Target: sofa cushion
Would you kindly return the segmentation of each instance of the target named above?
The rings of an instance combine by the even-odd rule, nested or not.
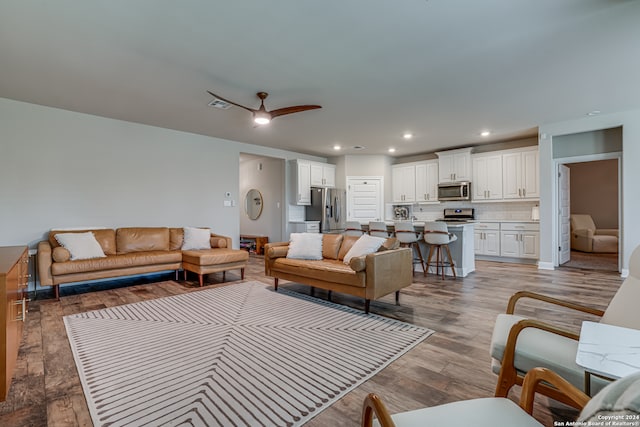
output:
[[[348,251],[350,250],[354,243],[358,240],[360,236],[343,236],[343,239],[342,244],[339,251],[338,258],[339,260],[343,260]]]
[[[132,253],[109,256],[110,257],[102,258],[52,263],[51,268],[52,275],[60,275],[117,269],[131,267],[151,265],[165,264],[181,262],[183,254],[179,251],[150,251],[143,253]]]
[[[106,257],[101,247],[92,232],[87,232],[83,233],[56,233],[55,238],[62,246],[69,251],[71,260],[102,258]]]
[[[271,266],[272,270],[280,271],[299,276],[319,279],[324,281],[365,288],[366,284],[366,275],[363,273],[358,273],[339,260],[306,260],[286,258],[276,258]]]
[[[216,249],[192,250],[186,250],[182,251],[182,259],[183,261],[191,264],[204,266],[209,265],[223,264],[235,262],[246,261],[249,259],[249,253],[244,250],[238,250],[223,248],[214,248]]]
[[[82,233],[91,231],[100,245],[105,255],[116,255],[116,234],[114,229],[93,229],[71,230],[58,230],[54,229],[49,232],[49,242],[52,248],[55,248],[61,246],[54,236],[59,233]]]
[[[175,228],[173,227],[169,229],[170,237],[170,245],[169,250],[179,250],[182,248],[184,233],[184,228]]]
[[[182,248],[182,250],[190,250],[211,249],[210,237],[211,239],[211,232],[209,228],[184,227],[184,238]]]
[[[381,237],[377,237],[364,234],[358,238],[358,239],[344,257],[344,263],[348,264],[353,257],[357,257],[373,253],[377,251],[382,245],[386,239]]]
[[[340,234],[323,234],[322,243],[322,254],[323,258],[328,259],[338,259],[339,251],[344,237]]]
[[[170,244],[170,235],[169,228],[165,227],[133,227],[131,228],[119,228],[116,232],[116,244],[118,254],[138,252],[169,250]]]

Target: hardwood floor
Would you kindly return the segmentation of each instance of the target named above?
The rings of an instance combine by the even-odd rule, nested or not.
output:
[[[526,289],[572,300],[604,309],[618,288],[622,280],[617,273],[576,269],[538,270],[535,266],[489,262],[477,262],[477,271],[465,278],[441,280],[432,275],[424,278],[420,272],[414,275],[415,282],[401,292],[399,307],[394,304],[394,296],[390,295],[371,304],[371,312],[432,328],[436,333],[310,421],[306,426],[358,426],[360,421],[361,403],[367,393],[374,392],[381,396],[392,413],[465,399],[492,396],[497,378],[490,370],[489,346],[495,315],[504,311],[509,296],[516,291]],[[60,302],[40,295],[31,303],[17,367],[7,401],[0,403],[0,426],[90,426],[91,422],[62,321],[64,315],[199,290],[195,281],[173,281],[173,274],[154,278],[152,283],[123,281],[63,289]],[[518,306],[518,312],[550,320],[577,331],[582,320],[594,320],[568,311],[560,311],[538,304],[526,303]],[[538,396],[534,416],[545,425],[550,427],[554,422],[573,419],[575,411],[547,398]],[[261,256],[251,256],[245,280],[257,280],[271,287],[272,279],[265,276]],[[238,271],[227,272],[227,283],[221,284],[222,274],[214,274],[207,277],[210,286],[221,286],[240,279]],[[333,292],[333,301],[362,309],[362,300]],[[309,287],[281,281],[283,287],[309,293]],[[519,387],[515,387],[510,396],[515,401],[519,396]],[[316,297],[326,298],[326,291],[316,290]]]

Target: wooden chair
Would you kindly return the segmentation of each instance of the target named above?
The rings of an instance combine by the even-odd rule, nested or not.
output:
[[[424,239],[426,243],[430,245],[428,257],[424,273],[425,277],[432,263],[432,259],[435,248],[436,259],[435,263],[436,271],[437,276],[440,270],[442,279],[445,279],[445,267],[450,267],[454,278],[456,277],[455,265],[450,251],[449,244],[457,240],[458,237],[449,232],[446,223],[438,221],[426,222],[424,226]],[[444,254],[442,250],[443,246],[449,261],[445,260]]]
[[[347,221],[345,224],[345,230],[343,234],[347,236],[361,236],[364,234],[364,230],[363,230],[360,222],[356,221]]]
[[[526,291],[516,293],[509,300],[506,313],[498,315],[494,328],[490,349],[493,371],[499,375],[495,393],[495,397],[506,397],[513,385],[523,385],[524,375],[533,367],[546,367],[556,372],[576,387],[583,388],[585,383],[585,370],[575,362],[577,351],[579,335],[556,326],[534,319],[530,319],[514,314],[516,303],[525,297],[531,299],[600,317],[601,323],[635,329],[640,329],[640,311],[637,304],[640,299],[640,246],[632,253],[629,263],[629,275],[621,285],[605,311],[568,301]],[[564,395],[555,388],[541,383],[536,391],[567,404],[572,404],[564,400]],[[608,383],[604,380],[592,377],[593,385],[596,390]]]
[[[419,262],[424,272],[425,266],[424,261],[419,243],[420,239],[420,233],[415,231],[414,224],[410,221],[395,222],[395,235],[402,247],[410,247],[417,255],[417,259],[414,254],[413,265]]]
[[[539,427],[543,426],[532,415],[535,393],[536,389],[541,382],[551,384],[566,396],[566,400],[573,401],[573,406],[581,408],[587,404],[589,397],[552,371],[544,368],[535,368],[529,372],[525,378],[519,406],[511,400],[506,398],[482,398],[456,402],[390,415],[381,399],[376,395],[372,393],[365,398],[362,411],[362,427],[371,427],[375,425],[383,427],[411,427],[446,426],[451,427],[462,426],[489,427],[502,426]],[[374,414],[377,418],[378,423],[374,424]]]
[[[386,223],[384,222],[376,221],[373,221],[369,222],[369,235],[378,237],[382,237],[386,238],[390,237],[390,233],[388,232]]]

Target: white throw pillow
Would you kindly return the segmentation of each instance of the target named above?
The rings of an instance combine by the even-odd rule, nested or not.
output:
[[[376,252],[382,245],[386,240],[385,238],[381,237],[377,237],[364,234],[356,241],[346,254],[344,258],[344,263],[349,265],[351,258],[365,255]]]
[[[184,234],[183,241],[182,250],[189,250],[210,249],[211,245],[210,241],[211,235],[210,229],[206,228],[184,227]]]
[[[55,234],[55,238],[60,245],[69,251],[70,255],[70,260],[76,260],[98,258],[106,257],[103,250],[92,232],[86,232],[84,233],[61,233]]]
[[[323,260],[322,251],[322,244],[323,236],[319,233],[291,233],[289,246],[286,258],[313,260]]]

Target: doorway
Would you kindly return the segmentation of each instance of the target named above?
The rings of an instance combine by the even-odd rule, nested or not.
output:
[[[614,250],[610,246],[604,250],[596,245],[591,246],[591,237],[581,237],[581,233],[571,228],[571,215],[581,214],[590,216],[598,230],[608,230],[607,233],[617,232],[620,236],[620,185],[620,157],[618,153],[604,154],[580,157],[572,159],[561,159],[558,163],[558,232],[559,250],[558,265],[563,267],[609,271],[620,271],[619,262],[619,242],[613,241]]]
[[[265,237],[272,242],[282,241],[285,224],[285,160],[283,159],[240,153],[239,193],[240,235],[260,236]],[[260,206],[259,215],[247,210],[248,205],[254,206],[259,201]],[[246,200],[248,195],[251,200]]]

